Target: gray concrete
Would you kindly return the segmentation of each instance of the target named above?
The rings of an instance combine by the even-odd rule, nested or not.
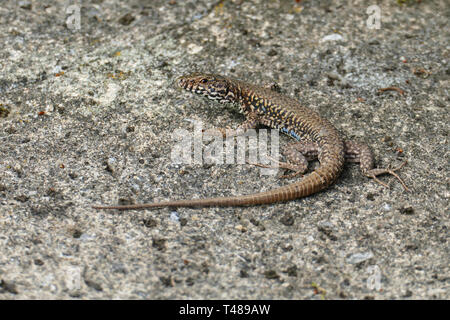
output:
[[[125,299],[449,299],[449,143],[449,40],[448,27],[449,7],[445,1],[411,1],[403,6],[394,1],[381,1],[381,29],[375,30],[367,28],[367,1],[253,1],[135,1],[87,1],[80,10],[80,30],[73,11],[67,10],[63,1],[1,1],[0,14],[0,116],[0,299]],[[407,193],[393,177],[381,178],[391,186],[388,190],[361,175],[356,165],[349,165],[335,185],[320,194],[288,203],[255,207],[133,211],[124,213],[94,211],[90,204],[109,204],[241,194],[271,189],[290,182],[259,174],[259,168],[249,165],[174,165],[170,160],[174,129],[193,130],[193,120],[203,121],[206,126],[236,126],[243,118],[230,107],[223,107],[172,87],[174,77],[194,70],[216,72],[262,84],[276,82],[284,92],[331,120],[345,136],[371,144],[380,167],[408,160],[408,164],[400,173],[413,192]],[[395,91],[377,92],[392,85],[403,89],[404,95]],[[282,137],[283,146],[291,139]]]

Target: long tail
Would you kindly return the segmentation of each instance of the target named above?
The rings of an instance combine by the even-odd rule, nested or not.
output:
[[[283,187],[260,193],[247,195],[230,197],[223,197],[188,200],[179,200],[155,203],[127,205],[113,206],[93,206],[94,209],[116,209],[120,210],[143,209],[163,207],[192,207],[231,206],[246,206],[266,204],[287,201],[307,196],[326,188],[336,180],[340,173],[341,169],[333,163],[328,165],[324,164],[314,171],[306,176],[300,181]]]

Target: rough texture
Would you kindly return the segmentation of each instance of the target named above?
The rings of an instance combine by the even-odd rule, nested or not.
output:
[[[445,1],[425,2],[410,1],[405,6],[393,1],[381,1],[381,29],[367,29],[367,2],[303,1],[260,1],[191,1],[97,1],[81,6],[80,31],[67,28],[66,1],[3,1],[0,10],[0,58],[0,298],[104,298],[164,299],[169,298],[368,299],[449,299],[450,264],[448,238],[449,219],[448,156],[449,53],[447,24],[449,9]],[[357,166],[347,165],[337,184],[325,191],[301,200],[275,205],[243,208],[167,209],[121,214],[91,210],[92,203],[123,203],[242,194],[268,190],[290,182],[259,174],[259,169],[249,165],[176,165],[169,162],[175,128],[193,129],[193,121],[202,121],[204,126],[235,125],[243,120],[240,114],[178,91],[172,84],[175,77],[195,70],[224,74],[255,83],[278,83],[282,91],[331,121],[346,137],[368,143],[378,157],[379,166],[408,159],[408,164],[400,173],[412,190],[409,194],[391,177],[381,178],[393,186],[388,190],[359,174]],[[396,86],[404,91],[382,91],[378,89]]]

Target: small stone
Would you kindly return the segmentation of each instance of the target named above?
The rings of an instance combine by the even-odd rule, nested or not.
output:
[[[353,264],[357,264],[363,262],[372,258],[373,257],[373,253],[371,251],[367,251],[367,252],[360,253],[356,253],[351,255],[347,258],[347,263]]]
[[[248,278],[249,276],[248,272],[247,271],[242,269],[241,271],[240,269],[240,277],[243,278]]]
[[[165,248],[166,240],[164,239],[153,239],[152,244],[153,247],[156,248],[157,248],[157,250],[161,251],[165,250]]]
[[[18,294],[18,291],[16,286],[13,282],[2,280],[0,280],[0,294],[2,291],[7,292],[14,294]]]
[[[278,279],[279,277],[280,276],[276,273],[277,272],[273,270],[269,270],[264,272],[264,275],[266,279]]]
[[[297,275],[297,268],[294,264],[294,266],[289,267],[286,271],[288,275],[288,276],[292,277],[296,277]]]
[[[135,18],[131,13],[127,13],[127,14],[123,16],[119,19],[119,23],[125,26],[127,26],[131,24],[135,19]]]
[[[280,220],[281,223],[287,226],[292,226],[294,224],[295,220],[292,214],[286,213]]]
[[[101,291],[103,290],[100,284],[92,280],[86,279],[85,282],[86,285],[96,290],[97,291]]]
[[[413,207],[409,206],[410,207],[403,207],[399,209],[399,210],[401,214],[410,215],[414,214],[415,212]]]

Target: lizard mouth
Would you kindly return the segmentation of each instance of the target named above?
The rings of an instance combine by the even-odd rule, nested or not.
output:
[[[197,86],[194,80],[186,76],[181,76],[176,79],[176,83],[178,87],[186,90],[191,92],[200,93],[201,90],[199,90],[198,85]]]
[[[180,88],[187,89],[187,85],[188,83],[187,79],[183,76],[179,76],[181,77],[176,78],[175,82],[178,87]]]

